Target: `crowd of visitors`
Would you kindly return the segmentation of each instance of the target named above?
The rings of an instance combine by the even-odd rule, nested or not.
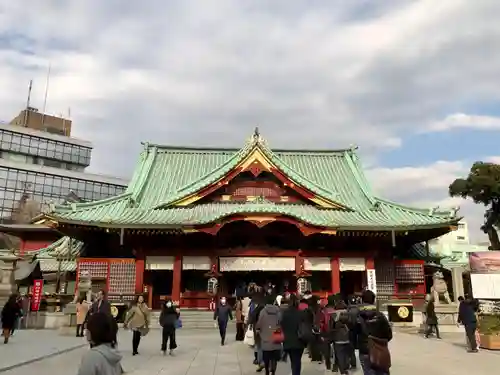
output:
[[[278,295],[272,287],[264,288],[253,286],[237,296],[234,306],[230,305],[225,297],[221,297],[216,305],[213,316],[220,335],[220,344],[225,345],[228,322],[233,319],[234,308],[236,323],[236,341],[243,341],[253,348],[256,372],[263,372],[267,375],[274,375],[280,363],[289,362],[292,375],[300,375],[305,352],[310,361],[324,364],[326,370],[344,375],[355,369],[359,363],[365,375],[388,375],[392,364],[388,344],[392,337],[392,329],[386,317],[375,305],[375,294],[369,290],[363,291],[361,297],[344,299],[341,295],[332,295],[323,300],[307,292],[300,296],[295,294]],[[79,375],[101,374],[108,375],[122,374],[121,355],[117,349],[117,339],[118,325],[112,313],[112,309],[105,292],[101,290],[91,304],[80,298],[76,306],[77,320],[76,337],[83,337],[85,332],[91,348],[82,359]],[[141,338],[148,334],[150,325],[150,311],[142,295],[138,296],[125,315],[124,328],[132,330],[132,355],[138,355]],[[176,330],[182,326],[179,308],[169,299],[163,305],[158,324],[162,327],[161,353],[173,355],[177,347]],[[464,325],[470,352],[478,352],[478,346],[476,338],[478,303],[475,299],[459,297],[458,323]],[[2,309],[2,334],[6,344],[23,317],[23,297],[13,294]],[[426,328],[424,335],[428,339],[434,332],[439,340],[440,336],[434,301],[428,296],[425,307]],[[356,348],[359,354],[359,362],[356,356]]]

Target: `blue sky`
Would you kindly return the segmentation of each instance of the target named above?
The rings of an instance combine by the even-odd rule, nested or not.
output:
[[[67,114],[71,108],[74,136],[92,141],[95,147],[91,171],[129,177],[142,141],[184,145],[241,146],[257,125],[273,147],[316,148],[345,148],[357,143],[374,188],[387,198],[410,204],[447,206],[460,204],[476,239],[480,238],[478,228],[482,218],[482,207],[447,197],[447,187],[455,178],[466,174],[471,162],[482,159],[498,160],[499,153],[495,145],[500,126],[500,24],[497,19],[500,3],[495,0],[442,0],[326,1],[202,0],[147,0],[140,2],[81,0],[70,1],[46,0],[37,2],[13,1],[0,8],[0,119],[9,120],[24,106],[29,79],[34,79],[32,104],[41,109],[48,65],[52,66],[47,111],[54,114]]]

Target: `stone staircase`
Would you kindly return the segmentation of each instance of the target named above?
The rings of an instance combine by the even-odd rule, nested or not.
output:
[[[192,329],[214,329],[213,311],[191,309],[181,309],[181,317],[183,325],[183,328]],[[151,329],[160,329],[159,321],[160,311],[151,311]]]

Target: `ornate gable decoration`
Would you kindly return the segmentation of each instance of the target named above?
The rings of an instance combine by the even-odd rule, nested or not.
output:
[[[266,141],[261,135],[257,127],[254,133],[248,141],[245,149],[247,150],[241,159],[233,169],[222,178],[206,187],[195,193],[180,199],[172,204],[176,206],[186,206],[194,203],[219,189],[223,186],[227,184],[238,175],[243,172],[250,172],[256,177],[263,172],[267,172],[272,174],[279,179],[284,186],[296,191],[299,195],[323,208],[329,208],[345,210],[349,208],[325,198],[314,192],[309,188],[292,180],[277,164],[278,160],[277,156],[269,149]]]

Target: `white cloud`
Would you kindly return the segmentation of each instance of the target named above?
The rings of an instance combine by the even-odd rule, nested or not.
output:
[[[460,128],[464,128],[487,131],[496,130],[500,130],[500,117],[473,115],[469,115],[462,113],[448,115],[444,120],[432,122],[424,131],[431,132],[436,132],[447,131]]]
[[[379,195],[401,203],[405,203],[417,207],[438,207],[445,209],[456,207],[461,207],[457,215],[464,216],[469,224],[472,241],[484,241],[486,237],[479,229],[483,221],[484,207],[473,203],[472,201],[448,196],[448,186],[457,178],[466,176],[471,163],[458,161],[438,161],[429,165],[418,167],[386,168],[375,168],[368,170],[368,176],[373,185],[374,189]]]
[[[7,2],[0,14],[0,74],[3,83],[0,93],[0,114],[7,121],[24,103],[29,79],[34,78],[33,104],[41,107],[47,65],[53,63],[47,109],[54,113],[66,113],[71,106],[75,136],[92,140],[96,147],[92,170],[129,175],[141,139],[167,143],[199,143],[239,146],[257,124],[272,145],[300,147],[342,147],[354,143],[372,157],[380,151],[400,146],[402,136],[441,116],[444,108],[471,101],[499,100],[500,56],[500,25],[496,19],[500,6],[496,0],[479,1],[451,0],[389,1],[376,3],[338,2],[314,3],[281,1],[269,2],[219,0],[162,2],[157,0],[124,3],[114,0],[104,2],[95,0],[67,2],[48,0],[28,6],[23,1]]]

